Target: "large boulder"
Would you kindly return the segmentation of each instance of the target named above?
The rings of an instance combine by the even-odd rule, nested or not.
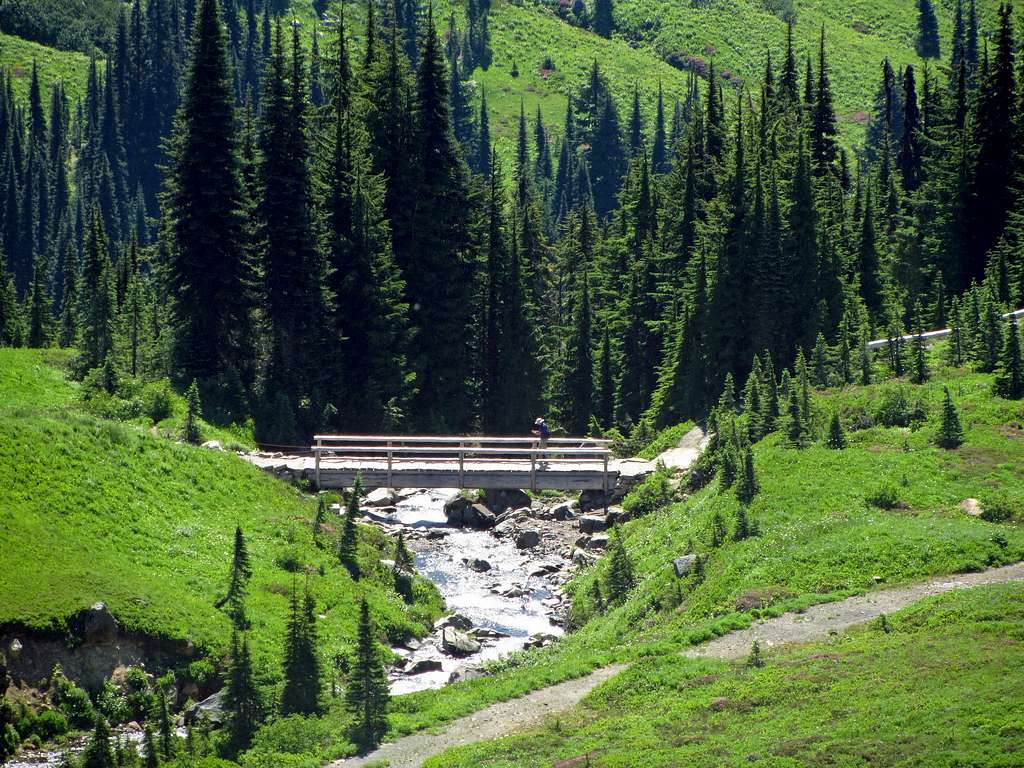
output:
[[[589,537],[589,541],[585,545],[587,549],[606,549],[608,545],[609,539],[608,535],[603,533],[598,533]]]
[[[185,720],[187,724],[193,724],[204,720],[211,724],[220,724],[226,721],[227,715],[224,708],[222,700],[223,690],[215,693],[206,699],[193,705],[185,714]]]
[[[572,551],[572,561],[574,565],[581,566],[587,566],[592,564],[598,560],[599,556],[594,553],[586,551],[582,549],[577,548]]]
[[[479,573],[483,573],[491,570],[492,566],[488,561],[481,558],[474,558],[468,562],[468,567],[472,570]]]
[[[115,618],[104,602],[97,602],[81,613],[80,617],[81,636],[85,643],[96,644],[111,642],[117,638],[119,626]]]
[[[494,527],[496,516],[489,508],[482,504],[473,504],[471,507],[463,512],[463,525],[474,528],[482,529]]]
[[[575,513],[573,508],[573,504],[570,502],[560,504],[554,507],[551,512],[553,519],[557,521],[561,521],[570,520],[575,518]]]
[[[517,489],[489,489],[485,491],[485,498],[488,508],[500,514],[509,509],[517,509],[531,506],[531,498],[524,491]]]
[[[428,658],[429,659],[421,659],[413,663],[404,673],[408,675],[416,675],[430,672],[441,671],[443,667],[441,660]]]
[[[593,489],[582,490],[579,499],[579,509],[584,512],[603,508],[607,507],[620,498],[617,490],[604,491]]]
[[[604,515],[592,515],[588,514],[580,517],[580,532],[586,534],[591,534],[604,531],[607,527],[606,519]]]
[[[459,495],[446,503],[444,510],[449,524],[462,527],[466,526],[476,528],[490,528],[495,524],[496,516],[484,504],[477,504]]]
[[[540,535],[538,531],[534,530],[524,530],[517,535],[515,541],[516,547],[519,549],[529,549],[537,546],[540,542]]]
[[[458,630],[467,631],[473,627],[473,622],[467,617],[458,613],[454,613],[437,621],[435,625],[435,629],[441,629],[447,627],[451,627]]]
[[[687,554],[674,559],[673,566],[676,576],[681,577],[693,570],[696,565],[697,558],[697,554]]]
[[[984,511],[982,504],[977,498],[966,498],[961,502],[960,507],[961,512],[973,517],[980,517]]]
[[[363,506],[370,507],[393,507],[399,499],[393,490],[385,488],[378,488],[371,491],[365,498],[363,502]]]
[[[474,654],[479,652],[481,648],[480,643],[465,633],[457,630],[453,627],[445,627],[442,632],[442,647],[445,652],[455,656],[462,656]]]

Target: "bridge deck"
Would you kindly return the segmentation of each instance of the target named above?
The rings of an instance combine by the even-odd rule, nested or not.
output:
[[[394,459],[389,470],[387,459],[350,456],[321,457],[319,472],[319,486],[324,489],[351,487],[358,472],[365,487],[419,487],[505,489],[539,489],[574,490],[614,488],[620,473],[610,466],[606,474],[600,462],[565,460],[537,461],[532,469],[530,460],[502,459],[464,459],[461,468],[458,459],[445,458],[433,459],[424,458]],[[315,474],[314,461],[309,459],[310,475]]]
[[[289,475],[295,480],[306,480],[322,490],[353,487],[357,474],[366,488],[447,488],[587,490],[611,490],[619,486],[628,487],[653,470],[653,463],[641,460],[612,458],[609,440],[589,438],[551,438],[543,448],[536,438],[485,437],[363,436],[317,435],[309,455],[251,454],[245,458],[260,468],[278,475]]]

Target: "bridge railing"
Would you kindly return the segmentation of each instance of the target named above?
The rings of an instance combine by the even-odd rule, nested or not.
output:
[[[921,333],[920,335],[923,341],[928,342],[943,338],[952,334],[952,328],[945,328]],[[866,346],[870,350],[876,350],[888,346],[896,341],[896,337],[891,337],[868,341]],[[1020,319],[1024,319],[1024,309],[1019,309],[1002,315],[1002,319],[1009,320],[1015,318]],[[909,343],[916,339],[919,334],[906,334],[897,338],[903,343]]]
[[[392,479],[396,461],[458,462],[458,484],[463,488],[467,459],[484,459],[490,464],[513,463],[523,464],[529,460],[531,488],[536,488],[536,472],[558,462],[600,466],[603,478],[602,484],[605,491],[609,488],[609,464],[611,440],[600,438],[551,437],[546,440],[547,447],[542,448],[540,437],[426,436],[316,435],[311,450],[315,459],[316,484],[319,488],[322,458],[340,457],[386,460],[386,486],[393,487]]]

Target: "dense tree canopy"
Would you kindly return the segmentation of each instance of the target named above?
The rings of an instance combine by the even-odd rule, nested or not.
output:
[[[1003,6],[992,29],[982,29],[972,2],[957,2],[947,69],[882,64],[864,152],[851,152],[838,135],[826,28],[811,58],[794,52],[791,33],[765,61],[763,80],[732,91],[711,63],[706,83],[691,75],[685,100],[644,105],[638,89],[623,114],[597,61],[572,93],[561,126],[521,110],[512,164],[502,164],[491,134],[486,92],[475,92],[467,78],[488,62],[487,3],[473,3],[465,31],[450,17],[439,36],[431,10],[412,2],[370,6],[360,61],[350,61],[352,28],[342,18],[334,30],[304,29],[255,2],[202,0],[196,4],[138,0],[118,10],[107,67],[93,66],[80,109],[56,86],[47,104],[35,72],[24,104],[15,100],[9,73],[0,73],[0,343],[77,346],[80,373],[105,369],[103,380],[171,378],[183,389],[196,380],[205,418],[225,422],[254,417],[258,439],[273,444],[301,441],[319,429],[526,432],[537,414],[571,433],[707,416],[730,375],[750,402],[769,403],[750,439],[774,424],[792,394],[775,378],[803,352],[814,383],[870,377],[868,338],[922,330],[958,317],[956,360],[1001,372],[1002,389],[1016,394],[1018,342],[998,316],[1024,296],[1024,148],[1024,79],[1011,8]],[[898,374],[926,377],[919,349],[895,341],[883,355]],[[934,59],[932,4],[921,0],[921,55]],[[978,51],[981,34],[988,33],[987,59]]]

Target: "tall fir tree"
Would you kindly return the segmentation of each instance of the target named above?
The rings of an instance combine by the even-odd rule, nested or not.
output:
[[[200,0],[181,103],[170,145],[170,158],[164,205],[172,238],[167,244],[167,290],[171,298],[174,331],[173,367],[178,381],[222,379],[232,370],[247,384],[254,382],[254,352],[251,314],[254,275],[246,243],[246,212],[238,150],[233,88],[227,45],[216,0]]]
[[[379,653],[367,602],[365,598],[361,601],[357,633],[356,656],[346,690],[346,705],[354,720],[352,731],[353,740],[365,750],[378,744],[387,731],[387,706],[389,698],[389,685]]]

